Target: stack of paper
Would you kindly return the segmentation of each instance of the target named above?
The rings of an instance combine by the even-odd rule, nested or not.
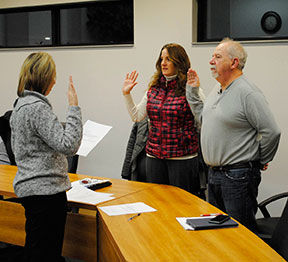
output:
[[[90,204],[95,205],[99,203],[114,199],[115,198],[111,196],[114,194],[105,193],[95,192],[83,186],[79,185],[80,186],[73,186],[67,193],[67,197],[68,201],[71,201],[81,203]]]

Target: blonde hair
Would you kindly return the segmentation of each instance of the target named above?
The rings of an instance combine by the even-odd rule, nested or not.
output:
[[[161,56],[163,50],[166,49],[169,55],[169,58],[173,63],[177,71],[177,77],[178,81],[176,91],[175,90],[177,96],[185,95],[185,91],[187,79],[187,72],[190,67],[190,61],[188,56],[185,50],[181,45],[174,43],[170,43],[163,46],[160,52],[158,59],[156,63],[156,71],[153,76],[151,81],[149,84],[149,88],[158,84],[161,77],[162,77],[161,62],[162,61]]]
[[[239,60],[239,63],[237,68],[241,71],[244,67],[248,56],[245,50],[242,45],[238,42],[231,39],[227,37],[228,38],[224,38],[220,43],[220,44],[224,43],[228,43],[227,47],[227,51],[229,56],[231,59],[236,58],[240,59]]]
[[[35,91],[44,95],[53,79],[56,77],[56,67],[54,62],[52,58],[48,53],[44,52],[39,52],[37,53],[33,53],[28,56],[25,60],[21,68],[19,79],[17,94],[19,97],[23,96],[24,90]]]

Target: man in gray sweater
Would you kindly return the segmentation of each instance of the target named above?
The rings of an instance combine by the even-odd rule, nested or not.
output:
[[[265,170],[277,151],[280,137],[280,130],[275,121],[262,92],[245,77],[242,72],[247,58],[247,54],[241,44],[230,39],[226,38],[216,47],[210,62],[212,74],[220,84],[211,92],[204,104],[199,95],[200,80],[195,70],[189,69],[187,76],[186,96],[195,117],[201,124],[201,143],[204,160],[209,167],[208,190],[209,202],[236,219],[251,230],[257,231],[255,216],[257,209],[257,201],[258,189],[261,179],[260,169]]]

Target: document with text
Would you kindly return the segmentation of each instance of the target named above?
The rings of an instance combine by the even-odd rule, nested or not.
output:
[[[110,130],[112,127],[110,126],[97,123],[90,120],[87,120],[83,127],[83,135],[80,147],[77,152],[76,154],[83,156],[87,156],[92,149],[99,143]]]
[[[113,194],[107,193],[96,192],[87,188],[83,186],[73,186],[67,193],[67,197],[68,201],[78,202],[79,203],[90,204],[95,205],[99,203],[114,199]]]
[[[107,206],[103,207],[99,207],[99,209],[100,209],[106,213],[107,215],[112,216],[128,214],[141,213],[147,212],[151,212],[158,211],[142,202],[137,202],[135,203],[126,204]]]

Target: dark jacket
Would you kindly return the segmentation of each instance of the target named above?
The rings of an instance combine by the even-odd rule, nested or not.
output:
[[[137,122],[133,125],[128,142],[126,150],[126,153],[123,165],[121,174],[122,178],[130,180],[139,181],[144,181],[139,177],[143,178],[143,174],[145,174],[145,163],[143,166],[142,164],[146,159],[146,155],[145,148],[148,136],[148,121],[146,117],[145,119],[140,122]]]

